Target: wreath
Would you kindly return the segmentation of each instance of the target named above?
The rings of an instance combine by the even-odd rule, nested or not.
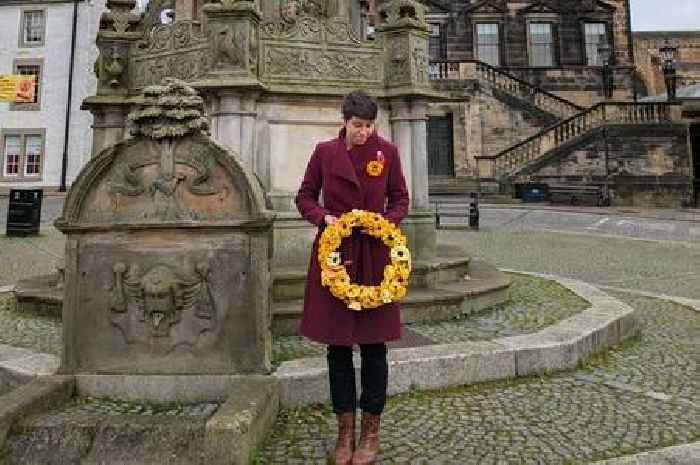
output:
[[[321,269],[321,279],[322,285],[329,288],[333,296],[345,302],[350,309],[358,311],[375,308],[402,299],[405,295],[411,269],[410,252],[406,245],[406,238],[401,232],[399,228],[377,213],[361,210],[354,210],[344,214],[333,224],[326,227],[319,240],[318,258]],[[352,283],[338,251],[343,238],[350,236],[354,227],[360,227],[371,236],[381,239],[386,246],[391,248],[391,263],[385,266],[381,284],[377,286],[360,285]]]

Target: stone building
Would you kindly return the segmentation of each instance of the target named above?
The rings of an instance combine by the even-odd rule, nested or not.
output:
[[[94,92],[96,82],[92,69],[97,53],[94,43],[99,23],[99,17],[104,8],[104,0],[85,1],[47,0],[2,0],[0,4],[0,74],[31,74],[37,76],[37,94],[35,103],[14,104],[0,101],[0,192],[19,187],[41,187],[51,190],[59,188],[63,180],[69,185],[90,156],[92,116],[88,113],[80,110],[82,99]],[[74,53],[72,74],[70,67],[72,49]],[[76,32],[73,39],[73,20]]]
[[[430,190],[433,195],[479,191],[510,192],[517,183],[536,181],[547,183],[550,187],[581,191],[579,197],[591,190],[602,201],[624,204],[680,205],[692,197],[692,172],[687,143],[687,125],[681,122],[679,109],[663,102],[634,103],[635,68],[629,2],[624,0],[529,0],[473,0],[465,2],[429,0],[426,17],[430,27],[430,71],[433,87],[450,97],[430,104],[428,127]]]
[[[678,48],[676,65],[678,86],[682,87],[700,83],[700,31],[636,31],[633,35],[635,46],[635,60],[642,84],[640,93],[645,96],[661,95],[666,93],[662,68],[662,60],[659,55],[659,49],[669,43]]]

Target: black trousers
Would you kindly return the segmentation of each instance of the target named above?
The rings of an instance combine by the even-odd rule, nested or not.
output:
[[[360,345],[361,363],[361,387],[360,406],[361,410],[376,415],[381,414],[386,403],[386,396],[388,376],[387,349],[385,343]],[[355,411],[357,404],[355,373],[352,358],[352,347],[328,345],[327,354],[331,398],[334,412],[338,414],[350,411]]]

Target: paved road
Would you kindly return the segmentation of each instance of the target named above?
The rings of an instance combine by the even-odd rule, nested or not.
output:
[[[665,213],[671,218],[655,217],[645,217],[645,211],[640,211],[633,214],[626,214],[618,209],[615,214],[603,208],[591,214],[590,209],[581,211],[567,210],[495,207],[481,206],[480,211],[480,228],[488,230],[529,231],[547,231],[622,237],[649,240],[690,242],[700,246],[700,213],[672,212]],[[466,218],[448,217],[441,219],[445,224],[466,223]],[[440,211],[456,213],[466,211],[457,206],[443,206]],[[653,211],[654,215],[659,216],[658,211]]]

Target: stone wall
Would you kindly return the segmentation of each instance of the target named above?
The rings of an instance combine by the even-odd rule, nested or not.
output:
[[[643,85],[642,93],[646,95],[660,95],[666,92],[662,68],[662,60],[659,56],[659,49],[665,45],[666,40],[678,48],[677,68],[678,86],[700,83],[700,31],[673,31],[669,32],[659,31],[640,31],[634,33],[635,51],[635,59]]]
[[[683,125],[660,124],[637,126],[620,125],[592,131],[582,138],[565,145],[537,166],[533,166],[526,172],[532,179],[553,184],[592,184],[603,185],[608,172],[613,196],[613,203],[619,205],[679,207],[692,186],[689,149],[687,142],[687,127]]]

